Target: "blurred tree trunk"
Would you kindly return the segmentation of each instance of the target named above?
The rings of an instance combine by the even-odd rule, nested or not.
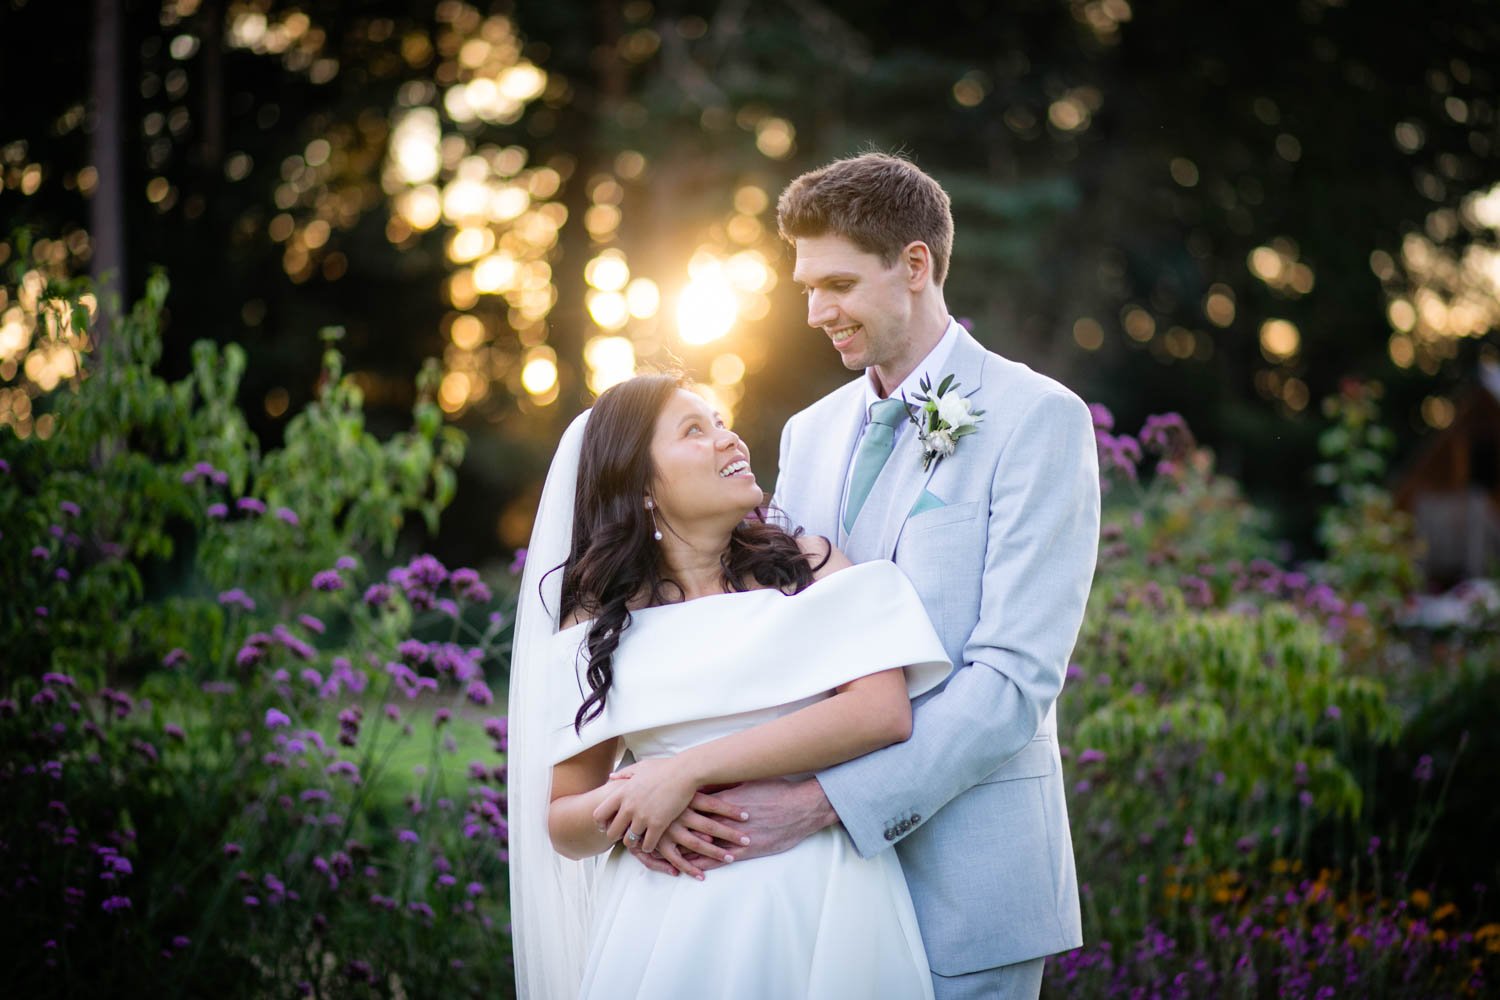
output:
[[[123,78],[123,0],[94,0],[91,90],[93,117],[91,162],[97,172],[97,184],[90,203],[90,232],[93,244],[91,268],[103,305],[106,284],[124,300],[128,295],[124,226],[123,129],[124,111]],[[108,335],[106,310],[99,309],[92,334],[96,344],[102,346]]]
[[[201,50],[200,59],[201,85],[200,131],[201,139],[198,151],[198,164],[204,181],[214,181],[225,156],[224,80],[223,62],[224,50],[224,5],[222,0],[206,0],[201,9]],[[207,193],[206,186],[199,190]]]

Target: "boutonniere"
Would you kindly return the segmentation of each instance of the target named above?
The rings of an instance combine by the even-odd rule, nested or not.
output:
[[[945,376],[934,392],[930,380],[924,375],[919,382],[920,392],[914,397],[920,405],[915,407],[908,402],[910,420],[916,425],[919,441],[923,449],[923,472],[927,471],[933,463],[953,454],[960,438],[975,432],[985,411],[973,409],[971,400],[955,392],[959,385],[952,374]]]

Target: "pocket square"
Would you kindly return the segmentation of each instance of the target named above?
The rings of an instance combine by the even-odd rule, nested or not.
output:
[[[914,517],[922,513],[945,506],[945,502],[929,491],[923,490],[907,517]]]

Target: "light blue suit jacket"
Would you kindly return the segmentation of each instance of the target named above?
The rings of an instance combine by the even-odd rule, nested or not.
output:
[[[791,418],[783,431],[775,502],[792,525],[837,541],[854,562],[891,558],[910,576],[956,668],[940,688],[917,700],[911,739],[823,772],[817,777],[860,854],[867,857],[894,845],[901,857],[933,971],[953,976],[1044,956],[1082,945],[1081,920],[1054,707],[1079,630],[1094,570],[1099,536],[1099,485],[1092,419],[1083,401],[1059,383],[990,352],[964,332],[943,371],[929,373],[935,384],[950,371],[984,416],[977,432],[960,439],[956,452],[924,472],[915,428],[907,425],[847,536],[840,529],[843,485],[864,417],[864,375]]]

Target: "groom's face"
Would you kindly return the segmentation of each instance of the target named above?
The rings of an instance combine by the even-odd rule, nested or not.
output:
[[[901,259],[887,267],[878,255],[865,251],[843,236],[831,235],[797,238],[793,277],[808,297],[808,324],[823,331],[840,355],[844,366],[852,370],[899,367],[912,346],[908,330],[913,309],[911,281]]]

